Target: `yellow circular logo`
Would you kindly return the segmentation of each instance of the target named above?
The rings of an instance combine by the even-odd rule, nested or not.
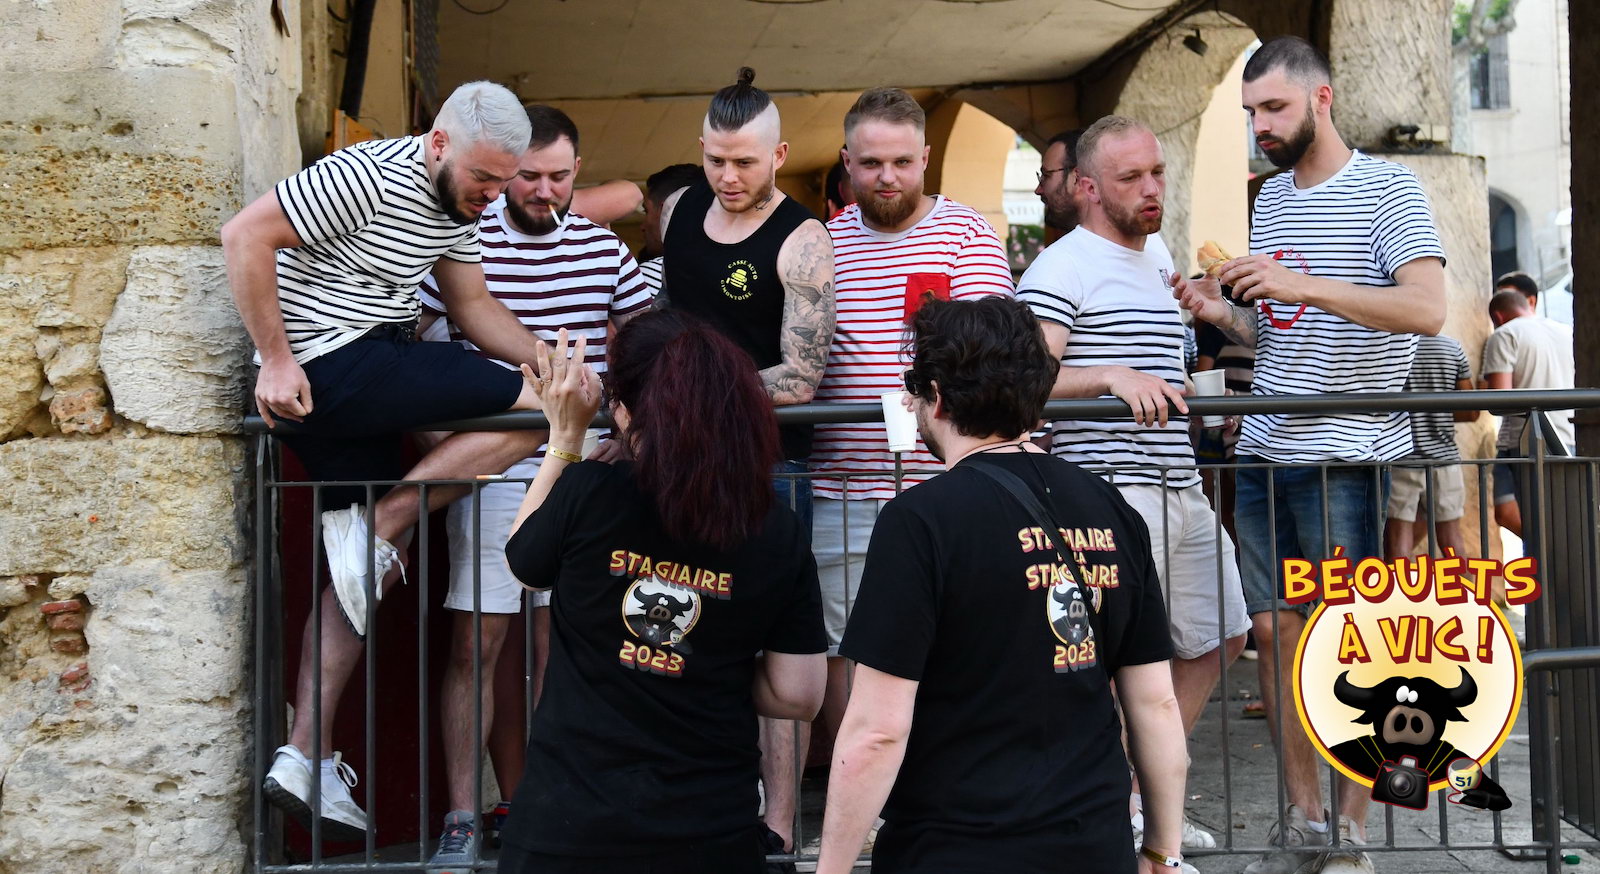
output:
[[[1428,792],[1444,787],[1452,776],[1472,772],[1496,753],[1512,729],[1524,689],[1518,643],[1499,608],[1488,597],[1488,585],[1457,577],[1442,584],[1428,578],[1435,568],[1379,569],[1377,559],[1363,559],[1356,573],[1336,577],[1330,588],[1325,568],[1321,584],[1305,587],[1303,600],[1324,596],[1301,635],[1293,668],[1295,701],[1304,729],[1321,755],[1346,776],[1374,789],[1374,798],[1403,806],[1426,806]],[[1531,578],[1516,603],[1537,597]]]
[[[720,284],[722,292],[732,300],[741,301],[751,297],[758,274],[753,264],[743,259],[733,261],[726,267],[727,272]]]

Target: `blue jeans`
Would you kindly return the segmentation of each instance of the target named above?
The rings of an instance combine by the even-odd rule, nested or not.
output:
[[[1377,466],[1329,467],[1326,472],[1326,540],[1324,536],[1324,487],[1321,469],[1315,466],[1269,468],[1242,467],[1237,471],[1235,520],[1246,609],[1251,615],[1272,610],[1296,610],[1308,614],[1317,602],[1292,605],[1283,600],[1282,560],[1290,557],[1318,562],[1331,558],[1334,546],[1341,546],[1353,565],[1368,556],[1382,557],[1382,536],[1389,489],[1389,470]],[[1263,463],[1264,458],[1238,456],[1240,465]],[[1269,515],[1269,476],[1272,508]]]
[[[812,503],[813,491],[807,462],[799,460],[787,460],[778,463],[773,470],[774,474],[781,475],[774,478],[774,486],[778,502],[793,509],[799,519],[801,527],[809,543],[811,535],[813,514]],[[794,474],[799,476],[781,476]]]

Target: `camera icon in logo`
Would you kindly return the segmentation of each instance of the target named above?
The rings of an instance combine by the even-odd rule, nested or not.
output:
[[[1417,810],[1424,810],[1428,807],[1429,775],[1418,766],[1416,757],[1402,756],[1399,762],[1385,761],[1380,767],[1372,786],[1371,798],[1376,801]]]

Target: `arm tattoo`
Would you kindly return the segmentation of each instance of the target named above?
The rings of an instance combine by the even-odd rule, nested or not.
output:
[[[785,292],[780,341],[782,362],[761,371],[760,376],[775,405],[808,403],[820,382],[835,326],[835,305],[833,289],[833,255],[831,239],[820,222],[808,221],[797,229],[780,253],[779,268]]]
[[[1257,344],[1258,332],[1257,312],[1254,308],[1246,309],[1242,307],[1233,307],[1227,322],[1218,325],[1225,335],[1240,345],[1249,348],[1255,348]]]

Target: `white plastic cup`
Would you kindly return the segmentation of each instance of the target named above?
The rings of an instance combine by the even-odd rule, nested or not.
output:
[[[597,448],[600,440],[600,436],[602,432],[598,429],[587,429],[580,454],[581,457],[586,459],[590,457]]]
[[[911,451],[916,448],[918,435],[915,415],[905,407],[903,400],[906,393],[903,390],[883,393],[881,397],[888,446],[891,451],[900,452]]]
[[[1206,397],[1226,395],[1225,369],[1213,369],[1191,373],[1191,379],[1195,387],[1197,396]],[[1202,426],[1208,428],[1215,428],[1224,426],[1226,417],[1218,415],[1207,415],[1202,417]]]

